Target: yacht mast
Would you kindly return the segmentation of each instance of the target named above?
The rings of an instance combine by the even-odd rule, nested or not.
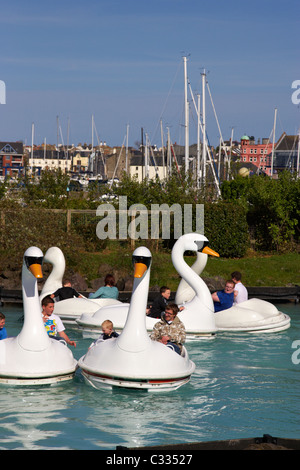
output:
[[[31,141],[32,139],[31,148],[31,176],[33,172],[33,150],[34,134],[34,123],[32,123],[32,137]]]
[[[128,172],[128,145],[129,129],[129,124],[127,124],[126,141],[126,146],[125,163],[125,170],[127,174]]]
[[[200,159],[201,146],[200,141],[200,108],[200,94],[197,95],[198,99],[198,104],[197,123],[197,188],[199,189],[201,184],[200,183],[201,176]]]
[[[206,118],[205,97],[205,92],[206,78],[205,69],[204,72],[200,75],[202,75],[202,123],[203,143],[203,156],[202,160],[203,166],[203,180],[205,186],[206,176]]]
[[[300,151],[300,130],[299,128],[298,135],[298,141],[297,158],[297,162],[296,175],[298,179],[300,175],[299,174],[299,167]]]
[[[160,120],[161,134],[161,138],[162,152],[162,157],[163,173],[163,177],[165,180],[166,176],[165,159],[164,152],[164,146],[163,131],[162,120]]]
[[[184,66],[184,93],[185,113],[185,170],[186,174],[188,172],[189,154],[189,124],[188,120],[189,116],[188,102],[187,95],[187,58],[183,56]]]
[[[274,156],[275,138],[276,119],[277,117],[277,108],[275,108],[274,118],[273,133],[273,140],[272,149],[271,166],[271,177],[273,177],[273,170]]]
[[[146,140],[145,149],[145,178],[148,179],[149,179],[149,148],[148,139],[148,135],[146,132],[145,136]]]

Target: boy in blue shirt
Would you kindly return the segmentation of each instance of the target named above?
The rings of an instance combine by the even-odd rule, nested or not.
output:
[[[217,312],[228,309],[228,308],[232,307],[234,300],[234,291],[235,285],[233,281],[229,280],[226,283],[224,290],[215,292],[212,294],[212,298],[214,302],[214,306],[215,312]]]
[[[4,314],[0,312],[0,340],[8,338],[7,337],[7,333],[6,329],[4,325],[5,325],[5,316]]]

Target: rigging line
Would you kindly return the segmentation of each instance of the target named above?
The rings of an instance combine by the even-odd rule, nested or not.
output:
[[[104,159],[102,154],[102,150],[100,144],[98,133],[95,125],[95,122],[93,122],[94,130],[95,130],[98,143],[99,151],[100,149],[100,154],[102,161],[103,165],[105,165]]]
[[[266,158],[267,157],[267,153],[265,152],[269,143],[270,143],[272,135],[273,135],[273,129],[272,129],[269,136],[267,143],[266,143],[264,148],[263,151],[263,158]],[[260,159],[259,163],[256,174],[260,173],[259,172],[259,170],[262,164],[262,158],[260,154]],[[267,162],[265,161],[264,163],[266,164]]]
[[[210,88],[207,80],[206,83],[210,98],[214,113],[217,124],[218,129],[219,131],[220,137],[224,147],[225,155],[226,159],[228,160],[229,158],[227,154],[227,153],[224,141],[221,130],[218,119],[215,108],[211,93]]]
[[[207,133],[206,132],[206,136],[208,144],[209,156],[211,160],[212,164],[213,168],[214,166],[216,176],[219,183],[220,183],[220,178],[218,173],[216,164],[213,157],[213,153],[211,149],[212,146],[211,146],[209,138]]]
[[[65,159],[66,157],[66,151],[64,142],[62,132],[61,126],[59,124],[59,130],[62,142],[63,149],[64,155]]]
[[[221,195],[219,185],[219,175],[217,178],[217,176],[214,169],[213,155],[211,155],[211,148],[209,148],[208,143],[210,141],[206,140],[206,149],[208,153],[209,159],[209,163],[211,164],[211,168],[213,176],[217,189],[219,195]],[[203,135],[203,127],[200,118],[198,109],[196,105],[192,89],[191,88],[190,82],[188,80],[189,86],[189,87],[196,113],[198,117],[201,130],[201,131]],[[207,137],[207,132],[205,132],[205,136]],[[226,149],[225,152],[226,154]]]
[[[158,121],[155,128],[154,132],[152,132],[152,136],[155,137],[157,130],[159,124],[162,118],[163,113],[164,113],[170,95],[173,90],[174,85],[181,66],[181,61],[180,61],[172,83],[166,99]]]
[[[159,176],[158,167],[151,144],[149,137],[148,136],[148,141],[151,154],[153,162],[151,161],[151,157],[149,160],[151,165],[152,164],[154,166],[155,170],[156,176],[159,180],[159,183],[162,188],[162,185]]]
[[[293,155],[296,147],[296,143],[298,139],[298,136],[296,135],[295,134],[293,144],[291,148],[289,149],[287,147],[287,150],[289,150],[288,159],[287,160],[286,167],[287,167],[293,163],[292,158]]]
[[[283,134],[285,131],[284,130],[280,116],[280,115],[277,110],[277,121],[279,122],[281,130],[281,134]],[[288,148],[287,149],[288,151]]]
[[[114,171],[113,175],[109,189],[111,189],[115,176],[117,168],[119,164],[120,156],[121,158],[122,151],[125,145],[126,134],[125,136],[120,151],[116,165]]]
[[[172,141],[170,146],[171,148],[171,152],[173,156],[176,166],[177,171],[180,179],[181,181],[182,182],[183,182],[182,179],[176,156],[173,146]]]

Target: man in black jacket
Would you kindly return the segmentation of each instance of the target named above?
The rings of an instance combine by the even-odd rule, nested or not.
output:
[[[170,288],[166,286],[162,286],[160,289],[160,295],[154,299],[154,300],[151,306],[146,312],[147,316],[154,318],[161,318],[161,315],[164,311],[171,294],[171,292]]]

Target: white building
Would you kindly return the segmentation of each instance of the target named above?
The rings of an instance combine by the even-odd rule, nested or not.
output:
[[[69,157],[67,158],[64,152],[59,152],[56,150],[52,150],[34,149],[32,153],[30,148],[28,155],[28,166],[32,172],[38,175],[44,170],[56,170],[60,168],[63,173],[67,173],[71,171],[72,165],[72,158]]]

